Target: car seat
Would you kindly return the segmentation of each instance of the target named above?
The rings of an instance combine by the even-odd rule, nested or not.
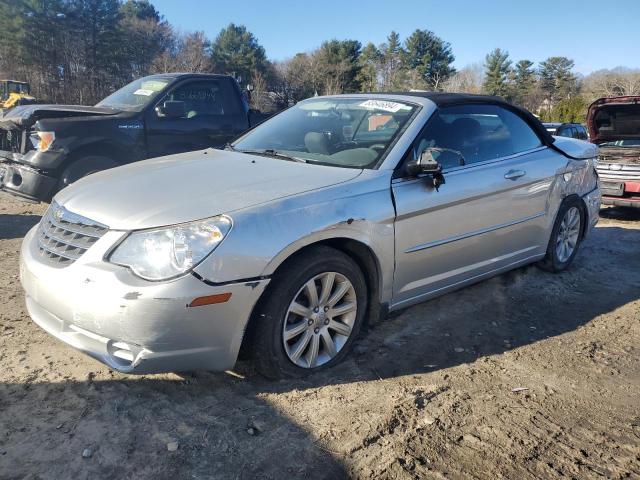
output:
[[[331,155],[331,146],[329,140],[325,134],[321,132],[308,132],[304,138],[304,143],[309,153],[314,153],[327,155]]]

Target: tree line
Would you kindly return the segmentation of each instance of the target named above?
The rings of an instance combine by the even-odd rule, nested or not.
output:
[[[271,61],[255,36],[242,25],[229,24],[211,40],[202,32],[182,33],[168,23],[148,0],[8,0],[0,3],[0,76],[30,81],[34,93],[41,102],[92,104],[135,78],[153,73],[173,72],[211,72],[235,75],[243,88],[250,87],[252,106],[265,110],[279,109],[314,95],[379,91],[433,90],[499,95],[538,114],[545,120],[583,121],[587,104],[597,97],[627,94],[640,94],[640,71],[621,68],[596,72],[586,77],[576,75],[572,59],[559,56],[550,57],[536,65],[529,59],[513,61],[506,50],[496,48],[483,61],[457,70],[454,66],[455,57],[450,44],[427,29],[418,29],[403,40],[397,32],[391,32],[383,44],[363,43],[356,40],[328,40],[312,51],[299,53],[284,61]]]

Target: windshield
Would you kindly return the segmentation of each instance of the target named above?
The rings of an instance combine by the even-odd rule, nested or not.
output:
[[[8,82],[8,92],[10,93],[29,94],[29,87],[28,85],[24,83]]]
[[[417,107],[407,103],[370,98],[314,98],[299,103],[250,131],[233,144],[232,148],[249,153],[264,153],[278,158],[289,159],[352,168],[373,168],[386,153],[399,133],[406,125]]]
[[[143,78],[130,83],[107,97],[97,104],[96,107],[109,107],[127,111],[140,111],[147,105],[152,102],[165,87],[171,82],[171,78],[163,78],[147,79]]]

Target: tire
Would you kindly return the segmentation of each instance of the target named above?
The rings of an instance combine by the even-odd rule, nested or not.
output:
[[[566,270],[570,266],[578,251],[582,240],[586,218],[584,206],[581,199],[574,197],[568,197],[561,205],[558,211],[544,259],[539,262],[538,266],[544,270],[551,272],[556,273]]]
[[[259,372],[272,379],[300,377],[331,367],[339,362],[346,356],[359,332],[367,307],[367,287],[364,275],[354,260],[342,252],[329,247],[321,246],[302,253],[289,260],[277,273],[257,308],[253,319],[254,325],[251,336],[250,353]],[[317,301],[313,301],[312,287],[316,291]]]

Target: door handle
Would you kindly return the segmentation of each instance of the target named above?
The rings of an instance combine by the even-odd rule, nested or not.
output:
[[[526,172],[522,170],[509,170],[504,176],[505,179],[514,180],[523,176],[527,173]]]

